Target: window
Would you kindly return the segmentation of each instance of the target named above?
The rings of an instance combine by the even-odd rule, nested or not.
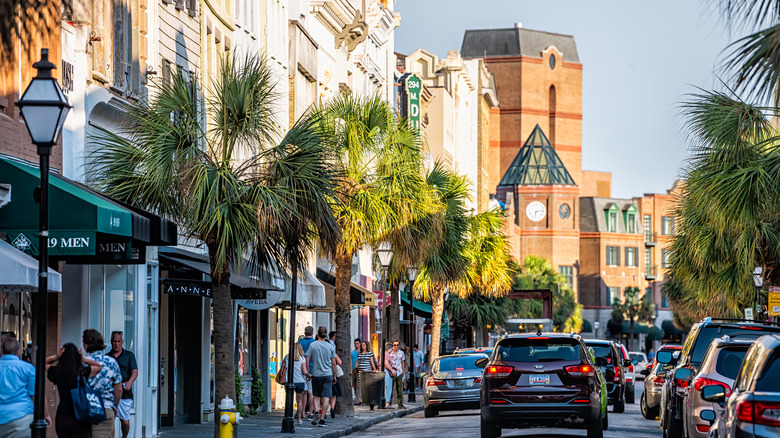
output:
[[[635,233],[637,232],[636,225],[636,215],[634,214],[628,214],[627,217],[627,232],[630,233]]]
[[[606,304],[607,306],[611,306],[615,300],[620,300],[620,288],[618,287],[607,287],[606,292]]]
[[[610,212],[609,214],[608,227],[608,231],[611,232],[617,232],[617,213],[615,212]]]
[[[649,215],[644,215],[643,220],[643,224],[645,237],[645,241],[647,242],[651,242],[652,240],[652,229],[651,216]]]
[[[620,266],[620,247],[614,246],[606,246],[606,262],[608,266]]]
[[[559,273],[564,276],[568,284],[571,286],[573,285],[573,266],[559,266]]]
[[[669,303],[667,297],[663,291],[661,295],[662,295],[661,306],[663,308],[667,308],[669,307]]]
[[[638,266],[638,247],[625,247],[625,266],[634,267]]]
[[[662,235],[673,235],[674,233],[674,218],[666,216],[662,216],[662,229],[661,231]]]
[[[662,267],[667,269],[670,265],[670,250],[666,249],[662,249]]]
[[[556,58],[554,54],[551,54],[549,58],[549,65],[551,70],[553,70],[555,68],[556,64]]]

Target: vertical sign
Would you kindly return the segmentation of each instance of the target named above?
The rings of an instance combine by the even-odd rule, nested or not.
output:
[[[409,120],[411,126],[418,131],[420,130],[421,110],[420,103],[421,99],[420,95],[422,90],[422,80],[414,73],[405,75],[404,83],[406,94],[406,99],[405,112],[404,116]]]
[[[780,316],[780,287],[774,286],[769,288],[768,297],[768,316]]]

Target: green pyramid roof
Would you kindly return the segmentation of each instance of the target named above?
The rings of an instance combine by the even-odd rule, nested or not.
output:
[[[500,181],[498,186],[537,185],[575,185],[575,182],[538,124],[524,144]]]

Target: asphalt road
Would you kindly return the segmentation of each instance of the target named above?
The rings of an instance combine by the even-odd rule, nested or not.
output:
[[[378,436],[383,436],[403,438],[471,438],[480,436],[478,410],[444,412],[434,418],[426,419],[422,412],[378,424],[362,432],[349,436],[366,438]],[[640,381],[636,388],[636,404],[627,404],[624,413],[614,414],[609,407],[609,429],[604,433],[605,438],[654,438],[661,437],[662,433],[657,422],[653,420],[645,420],[639,411],[639,402],[643,386]],[[586,430],[568,429],[537,428],[535,429],[502,429],[502,437],[529,437],[542,438],[565,437],[586,437]]]

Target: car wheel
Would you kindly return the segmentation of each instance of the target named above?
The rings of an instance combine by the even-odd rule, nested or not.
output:
[[[603,420],[596,419],[587,423],[587,438],[603,438]]]
[[[495,422],[487,421],[480,416],[480,434],[481,438],[495,438],[499,437],[501,433],[501,429],[497,426]]]
[[[432,418],[436,416],[438,412],[434,409],[425,407],[427,408],[424,409],[424,417],[427,418]]]
[[[640,398],[640,410],[644,418],[650,420],[655,420],[658,415],[658,407],[650,408],[647,404],[646,395],[644,392]]]
[[[633,385],[631,386],[633,387],[628,388],[626,394],[626,399],[625,397],[626,402],[630,404],[634,404],[635,402],[635,393]]]
[[[608,417],[608,413],[609,412],[605,411],[604,416],[602,420],[602,429],[604,430],[608,430],[609,422]]]
[[[613,408],[613,412],[616,413],[623,413],[625,410],[625,401],[624,394],[620,394],[618,398],[619,399],[615,401]]]

